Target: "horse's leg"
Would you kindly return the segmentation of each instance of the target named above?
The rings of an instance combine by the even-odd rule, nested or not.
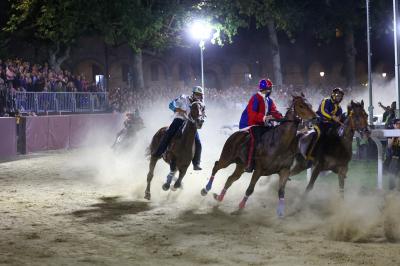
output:
[[[230,165],[230,163],[220,160],[219,161],[215,161],[214,167],[213,167],[211,176],[206,186],[206,187],[201,190],[201,194],[202,196],[206,196],[208,192],[209,191],[211,190],[215,175],[219,170],[225,168]]]
[[[290,176],[293,176],[298,174],[303,171],[307,169],[307,161],[301,156],[297,157],[296,157],[294,166],[292,168],[290,171]],[[300,157],[302,158],[299,158]]]
[[[339,191],[341,195],[342,199],[344,199],[344,187],[346,175],[348,170],[347,167],[341,167],[338,172],[339,184]]]
[[[313,188],[315,182],[318,176],[321,171],[321,167],[319,163],[317,163],[312,171],[311,177],[309,182],[306,188],[305,195],[307,195]]]
[[[179,176],[178,178],[174,184],[174,188],[176,191],[176,189],[181,187],[181,184],[182,180],[186,173],[188,166],[185,166],[180,169],[179,170]]]
[[[279,199],[277,209],[277,215],[282,218],[284,216],[285,206],[285,202],[284,198],[285,194],[285,188],[290,172],[290,170],[288,169],[282,169],[279,173],[279,180],[278,199]]]
[[[158,160],[158,158],[153,156],[151,156],[149,166],[149,171],[147,175],[147,186],[145,191],[145,195],[144,198],[148,200],[150,200],[151,196],[150,189],[151,182],[154,174],[154,169],[156,164]]]
[[[218,201],[222,201],[225,195],[227,190],[232,184],[234,182],[239,179],[242,174],[243,174],[245,167],[245,165],[237,162],[235,170],[232,174],[233,175],[229,176],[224,186],[224,187],[219,195],[215,194],[214,193],[214,198]]]
[[[246,191],[245,195],[239,205],[239,209],[243,209],[244,208],[249,197],[254,192],[254,188],[256,184],[261,176],[260,172],[256,170],[255,170],[252,175],[251,181]]]
[[[166,182],[162,185],[162,189],[165,191],[167,191],[170,187],[170,185],[174,177],[177,170],[176,168],[176,164],[174,160],[171,160],[170,165],[170,172],[167,176],[166,178]]]

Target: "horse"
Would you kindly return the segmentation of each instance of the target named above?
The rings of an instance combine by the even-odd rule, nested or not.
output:
[[[322,134],[316,143],[313,149],[312,174],[306,189],[305,194],[306,195],[311,191],[320,172],[330,170],[338,175],[340,192],[344,199],[344,185],[348,170],[348,165],[352,157],[352,144],[355,131],[359,132],[362,137],[365,134],[369,135],[368,122],[368,116],[364,109],[364,102],[352,102],[348,106],[347,115],[342,118],[342,124],[330,132],[332,133]],[[290,173],[290,176],[295,175],[310,167],[308,161],[299,152],[296,156],[295,163]]]
[[[243,199],[239,205],[239,210],[244,208],[247,200],[253,192],[258,179],[262,176],[268,176],[277,173],[279,174],[279,189],[278,193],[280,201],[277,212],[279,216],[283,216],[284,208],[284,195],[285,185],[288,179],[291,165],[292,165],[297,149],[297,144],[296,133],[301,119],[312,119],[316,117],[316,113],[312,110],[312,106],[307,102],[303,94],[300,96],[293,96],[291,104],[281,122],[281,124],[268,130],[262,137],[256,148],[255,159],[255,169],[252,175],[251,181],[247,189]],[[236,163],[236,168],[231,176],[229,176],[222,191],[219,195],[214,194],[214,198],[218,201],[222,201],[226,192],[233,182],[239,179],[243,173],[247,164],[248,144],[250,139],[250,135],[248,131],[237,131],[230,136],[225,143],[219,159],[214,165],[211,176],[205,188],[201,189],[201,195],[205,196],[211,189],[214,178],[219,170],[227,167],[233,163]]]
[[[191,162],[194,156],[194,141],[197,130],[201,128],[205,119],[204,105],[200,101],[191,102],[190,112],[182,127],[182,130],[175,135],[171,141],[166,152],[163,155],[164,161],[170,165],[170,172],[167,176],[166,182],[165,182],[162,187],[165,192],[169,189],[176,172],[179,171],[179,178],[174,182],[173,191],[181,187],[182,180],[186,173],[187,169]],[[154,169],[159,158],[155,156],[150,155],[149,171],[147,175],[147,185],[144,198],[150,200],[151,196],[150,189],[151,182],[154,174]],[[148,149],[148,154],[153,154],[158,147],[168,127],[160,128],[153,137],[150,145]]]

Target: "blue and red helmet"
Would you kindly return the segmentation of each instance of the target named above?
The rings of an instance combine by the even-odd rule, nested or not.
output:
[[[261,81],[260,79],[259,86],[259,90],[262,91],[269,89],[273,89],[272,88],[273,85],[271,80],[269,79],[262,79]]]

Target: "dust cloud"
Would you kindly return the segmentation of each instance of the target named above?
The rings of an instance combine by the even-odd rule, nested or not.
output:
[[[345,199],[343,200],[338,193],[338,186],[324,182],[324,177],[320,177],[316,184],[315,188],[306,200],[302,196],[306,185],[305,180],[296,180],[288,182],[286,190],[287,217],[282,230],[293,233],[297,230],[311,230],[317,227],[325,228],[328,239],[339,241],[362,242],[375,238],[378,232],[382,232],[382,210],[389,214],[394,207],[386,208],[382,195],[374,192],[361,190],[362,184],[353,183],[353,186],[346,186]],[[175,192],[171,191],[164,192],[161,187],[169,171],[169,167],[164,161],[159,160],[156,166],[151,188],[152,198],[150,203],[160,206],[173,205],[181,212],[207,213],[212,211],[215,206],[227,214],[235,213],[249,183],[251,175],[246,173],[236,182],[232,186],[227,193],[223,203],[217,204],[212,197],[212,192],[219,193],[228,177],[234,170],[234,165],[222,170],[217,173],[212,191],[205,197],[200,196],[200,191],[205,185],[210,175],[214,162],[218,159],[224,143],[230,134],[237,130],[238,119],[242,110],[229,110],[209,104],[207,108],[207,118],[203,127],[199,132],[203,147],[202,160],[203,171],[193,171],[191,165],[183,181],[183,188]],[[131,150],[121,154],[115,154],[110,147],[114,139],[110,139],[97,148],[83,151],[79,157],[75,158],[74,163],[77,167],[90,167],[95,173],[92,181],[100,185],[108,187],[110,196],[117,195],[136,200],[143,200],[148,168],[148,158],[144,155],[154,133],[161,127],[169,125],[172,120],[172,114],[165,105],[166,100],[161,102],[152,111],[144,110],[142,114],[146,128],[140,131]],[[275,210],[277,202],[277,185],[278,176],[262,177],[256,187],[255,192],[248,201],[245,213],[241,218],[257,224],[260,220],[270,225],[282,226],[280,220],[276,218]],[[392,225],[387,231],[397,230]],[[93,135],[99,139],[105,138]]]

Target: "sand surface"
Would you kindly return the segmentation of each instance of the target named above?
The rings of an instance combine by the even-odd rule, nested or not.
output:
[[[258,185],[245,210],[239,214],[235,213],[251,176],[246,175],[231,187],[222,203],[215,202],[211,194],[203,198],[199,192],[206,182],[212,163],[204,162],[204,172],[195,172],[190,169],[184,180],[184,190],[164,192],[160,189],[168,168],[163,162],[158,165],[152,188],[152,201],[143,200],[147,161],[138,159],[135,153],[117,157],[105,149],[50,152],[23,157],[18,160],[0,163],[0,265],[224,265],[400,265],[400,243],[392,242],[399,238],[400,211],[398,195],[387,195],[354,187],[347,188],[344,202],[340,200],[333,185],[318,181],[314,191],[305,202],[300,202],[300,196],[305,186],[304,182],[292,181],[288,183],[286,194],[287,210],[285,219],[278,219],[275,214],[277,191],[276,177],[264,178]],[[213,192],[219,191],[232,167],[218,174]],[[296,206],[303,206],[302,211],[294,213]]]

